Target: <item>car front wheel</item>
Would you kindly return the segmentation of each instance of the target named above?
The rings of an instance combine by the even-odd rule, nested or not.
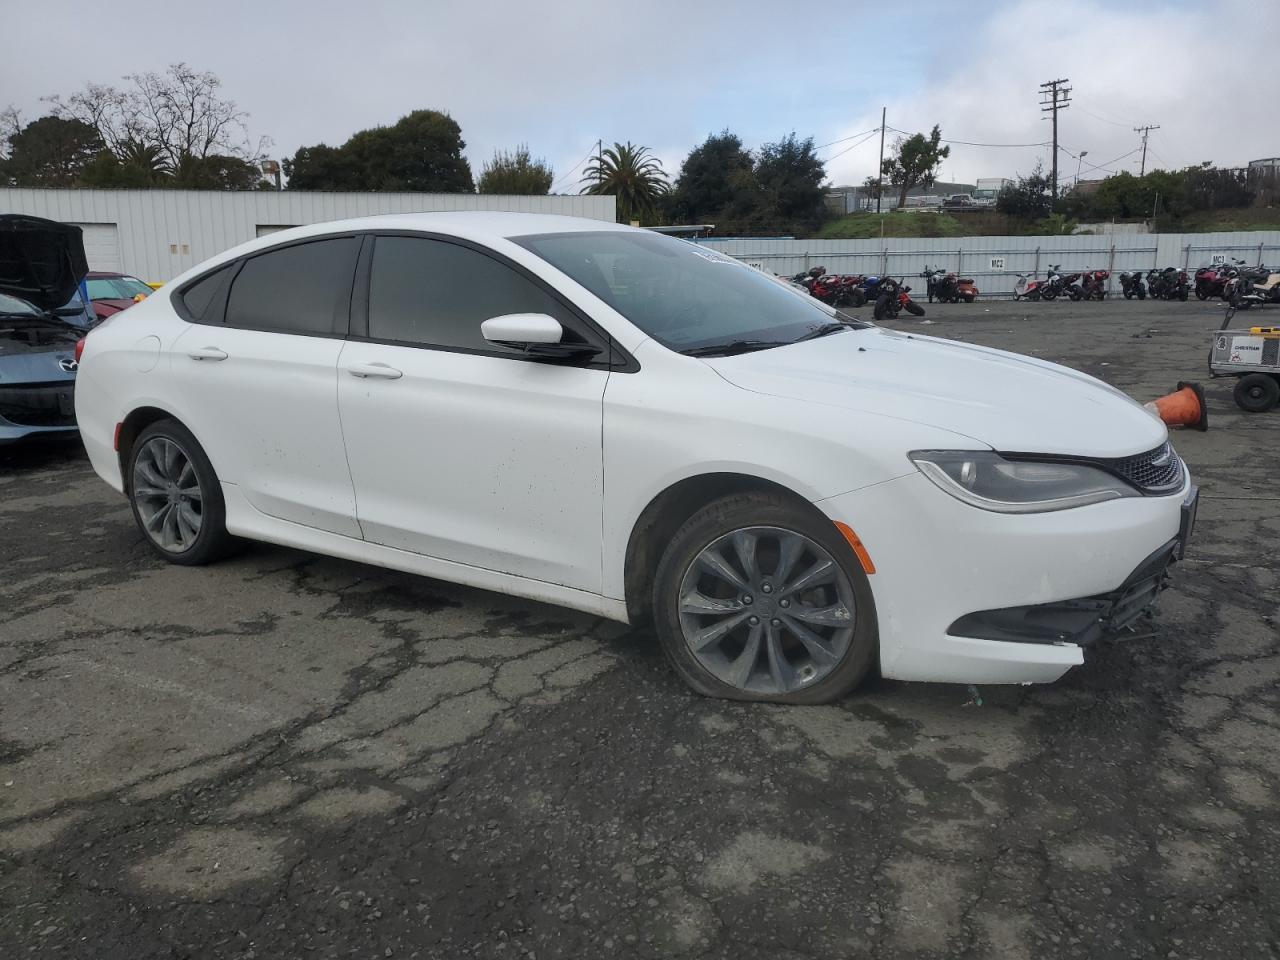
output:
[[[843,696],[859,683],[872,664],[878,644],[874,603],[868,581],[853,551],[831,522],[815,510],[771,493],[745,493],[725,497],[699,510],[676,532],[659,565],[654,586],[654,619],[663,648],[679,676],[699,694],[723,698],[799,704],[825,703]]]
[[[137,524],[152,549],[168,562],[184,565],[201,565],[224,556],[236,543],[225,529],[225,507],[218,479],[206,455],[190,431],[175,420],[161,420],[143,429],[130,451],[128,471],[130,501]]]

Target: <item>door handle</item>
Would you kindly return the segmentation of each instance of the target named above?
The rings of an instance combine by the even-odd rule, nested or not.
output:
[[[219,361],[227,359],[228,355],[225,351],[213,346],[207,346],[189,351],[189,357],[194,360],[199,361],[207,360],[214,361]]]
[[[372,362],[355,364],[348,368],[348,372],[353,376],[360,378],[370,378],[394,380],[403,376],[402,371],[380,362]]]

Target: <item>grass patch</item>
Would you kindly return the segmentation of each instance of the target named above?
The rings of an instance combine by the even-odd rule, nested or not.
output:
[[[954,237],[971,235],[971,229],[954,216],[935,212],[887,212],[880,215],[869,213],[851,214],[824,224],[816,237],[823,239],[863,239],[883,237],[903,238],[916,237]]]

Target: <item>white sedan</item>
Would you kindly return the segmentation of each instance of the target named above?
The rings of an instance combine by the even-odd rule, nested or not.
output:
[[[462,213],[378,217],[295,228],[235,248],[191,270],[83,341],[75,406],[85,445],[98,475],[129,497],[142,535],[166,561],[198,565],[225,555],[238,538],[261,540],[541,600],[632,623],[651,617],[675,671],[704,695],[795,703],[825,702],[849,692],[873,665],[890,678],[977,683],[1050,682],[1081,661],[1087,644],[1127,624],[1152,602],[1190,533],[1196,492],[1161,423],[1120,392],[1086,375],[1027,357],[849,322],[757,271],[682,240],[594,221],[520,214]]]

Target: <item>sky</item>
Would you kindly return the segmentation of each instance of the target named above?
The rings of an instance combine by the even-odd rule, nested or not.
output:
[[[7,36],[0,64],[0,108],[13,104],[28,122],[46,111],[42,98],[182,61],[220,76],[224,93],[249,114],[250,135],[271,137],[270,157],[284,158],[303,145],[338,144],[359,129],[391,123],[414,108],[442,109],[459,122],[475,175],[495,151],[525,143],[556,170],[555,192],[578,192],[582,162],[599,139],[648,145],[674,177],[687,151],[713,132],[730,129],[751,148],[793,132],[815,138],[832,184],[858,183],[876,170],[881,107],[887,108],[888,147],[900,131],[926,131],[938,123],[944,138],[989,146],[954,143],[940,179],[963,182],[1029,173],[1040,160],[1048,170],[1050,126],[1039,110],[1039,83],[1068,78],[1073,102],[1060,116],[1060,180],[1095,178],[1139,167],[1137,125],[1158,124],[1148,143],[1147,169],[1210,161],[1232,166],[1280,154],[1277,126],[1247,104],[1280,89],[1280,65],[1270,29],[1248,29],[1260,12],[1256,0],[1217,0],[1210,16],[1197,3],[1144,0],[1066,0],[830,2],[819,8],[758,0],[648,0],[640,4],[603,0],[447,0],[332,2],[328,0],[221,0],[217,3],[69,0],[0,0]]]

